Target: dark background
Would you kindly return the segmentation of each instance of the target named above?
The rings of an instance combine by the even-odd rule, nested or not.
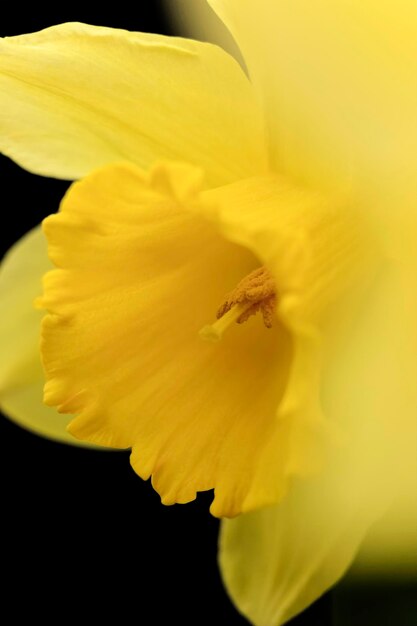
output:
[[[164,507],[150,485],[140,480],[130,468],[127,452],[95,452],[50,442],[25,431],[0,416],[0,453],[2,542],[0,566],[4,582],[0,618],[5,625],[19,623],[27,617],[59,625],[64,618],[84,622],[98,622],[106,618],[117,624],[132,622],[145,625],[156,625],[174,622],[186,626],[203,624],[243,626],[248,622],[235,611],[222,586],[216,562],[218,522],[207,513],[212,494],[201,494],[196,502],[184,506]],[[412,626],[412,588],[393,584],[360,586],[340,585],[303,614],[291,622],[291,626]],[[168,34],[174,34],[159,1],[139,1],[134,4],[119,2],[106,8],[103,4],[91,9],[62,4],[43,10],[39,4],[24,12],[19,5],[9,6],[0,23],[0,36],[7,36],[35,31],[54,24],[71,21]],[[2,200],[1,255],[19,238],[57,208],[69,183],[34,176],[25,172],[5,158],[0,156],[0,177]],[[411,607],[407,612],[398,612],[398,607]],[[5,618],[8,604],[13,612]]]

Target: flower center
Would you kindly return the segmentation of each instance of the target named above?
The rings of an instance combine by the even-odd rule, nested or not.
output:
[[[260,311],[262,314],[264,325],[268,328],[272,328],[277,297],[274,279],[268,270],[263,266],[248,274],[227,296],[225,300],[218,310],[216,315],[217,320],[214,324],[205,326],[201,329],[199,334],[203,339],[214,342],[220,340],[225,330],[234,322],[241,324]]]

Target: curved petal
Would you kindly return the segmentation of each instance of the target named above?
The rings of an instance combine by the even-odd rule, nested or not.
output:
[[[279,626],[301,611],[323,593],[341,577],[350,565],[365,535],[390,505],[395,506],[399,495],[404,504],[400,516],[393,516],[392,531],[404,534],[394,550],[398,564],[398,545],[407,544],[408,550],[403,551],[409,571],[410,561],[417,559],[409,554],[416,542],[415,528],[410,532],[410,526],[415,517],[417,471],[415,457],[417,394],[415,379],[416,352],[410,343],[411,327],[404,305],[400,279],[394,269],[383,273],[364,299],[360,316],[326,366],[322,388],[324,410],[345,427],[350,436],[346,445],[335,453],[322,476],[302,482],[295,482],[287,498],[278,506],[225,522],[222,533],[220,561],[226,585],[237,606],[258,626]],[[392,559],[392,542],[390,547],[384,546],[374,564],[384,564],[384,558]],[[382,537],[387,537],[388,518],[384,521]]]
[[[19,425],[45,437],[68,443],[79,445],[81,444],[65,430],[71,417],[60,415],[53,409],[43,404],[43,395],[44,375],[40,359],[40,326],[43,313],[34,309],[33,300],[41,292],[41,276],[52,267],[48,258],[46,241],[41,229],[37,228],[30,232],[9,251],[2,263],[0,274],[0,297],[2,305],[0,319],[0,341],[2,348],[0,355],[0,409]]]
[[[417,107],[417,56],[414,51],[417,34],[417,6],[414,0],[401,0],[395,4],[382,0],[291,0],[209,0],[235,36],[243,52],[252,80],[262,97],[276,167],[281,173],[322,188],[336,187],[352,177],[362,185],[364,205],[369,209],[396,201],[388,191],[399,185],[411,185],[416,176],[417,129],[415,111]]]
[[[210,185],[214,185],[246,175],[254,168],[264,169],[266,160],[261,119],[249,81],[233,58],[215,46],[184,39],[136,33],[121,30],[70,23],[49,28],[37,33],[2,39],[0,43],[0,149],[28,170],[39,174],[71,179],[81,177],[97,167],[113,161],[127,160],[146,167],[158,159],[169,158],[187,160],[206,169]]]

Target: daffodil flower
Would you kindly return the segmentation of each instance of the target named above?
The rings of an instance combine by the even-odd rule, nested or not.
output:
[[[49,310],[43,324],[42,354],[46,372],[45,403],[75,416],[68,429],[76,438],[101,445],[132,449],[131,463],[142,479],[150,478],[165,504],[190,502],[197,492],[214,488],[213,515],[237,518],[223,524],[220,558],[225,581],[238,607],[258,626],[282,625],[343,575],[368,528],[383,512],[397,491],[409,496],[416,408],[416,234],[414,140],[415,70],[413,27],[416,7],[406,0],[394,8],[383,2],[286,2],[266,0],[212,0],[212,4],[234,35],[245,58],[250,80],[236,61],[218,47],[194,41],[71,24],[54,27],[38,33],[3,40],[0,49],[0,148],[19,163],[35,173],[82,180],[70,187],[58,214],[44,221],[51,261],[57,267],[45,276],[41,306]]]

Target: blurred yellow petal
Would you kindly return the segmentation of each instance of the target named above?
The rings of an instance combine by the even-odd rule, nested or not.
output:
[[[188,160],[206,169],[211,184],[218,184],[247,175],[255,167],[260,171],[265,168],[266,157],[263,141],[262,124],[250,83],[236,62],[218,47],[188,40],[71,23],[52,27],[37,33],[1,39],[0,44],[0,149],[28,170],[38,174],[71,179],[77,178],[106,163],[125,160],[147,167],[156,159],[169,158]]]
[[[47,255],[47,247],[45,238],[40,228],[30,232],[9,251],[2,263],[0,273],[0,294],[1,304],[0,327],[0,341],[2,348],[0,355],[0,409],[19,425],[45,437],[72,444],[81,444],[65,430],[71,416],[58,415],[57,411],[43,404],[44,375],[40,359],[40,326],[43,313],[34,309],[33,300],[41,292],[41,276],[52,267]]]
[[[388,0],[291,0],[209,0],[234,35],[242,50],[252,81],[261,95],[270,135],[270,145],[276,167],[282,173],[317,186],[336,187],[353,178],[361,187],[365,202],[369,199],[368,210],[373,210],[376,201],[392,203],[392,195],[387,199],[387,190],[411,181],[410,174],[416,175],[417,131],[417,59],[415,44],[417,37],[417,5],[414,0],[401,0],[394,4]]]

